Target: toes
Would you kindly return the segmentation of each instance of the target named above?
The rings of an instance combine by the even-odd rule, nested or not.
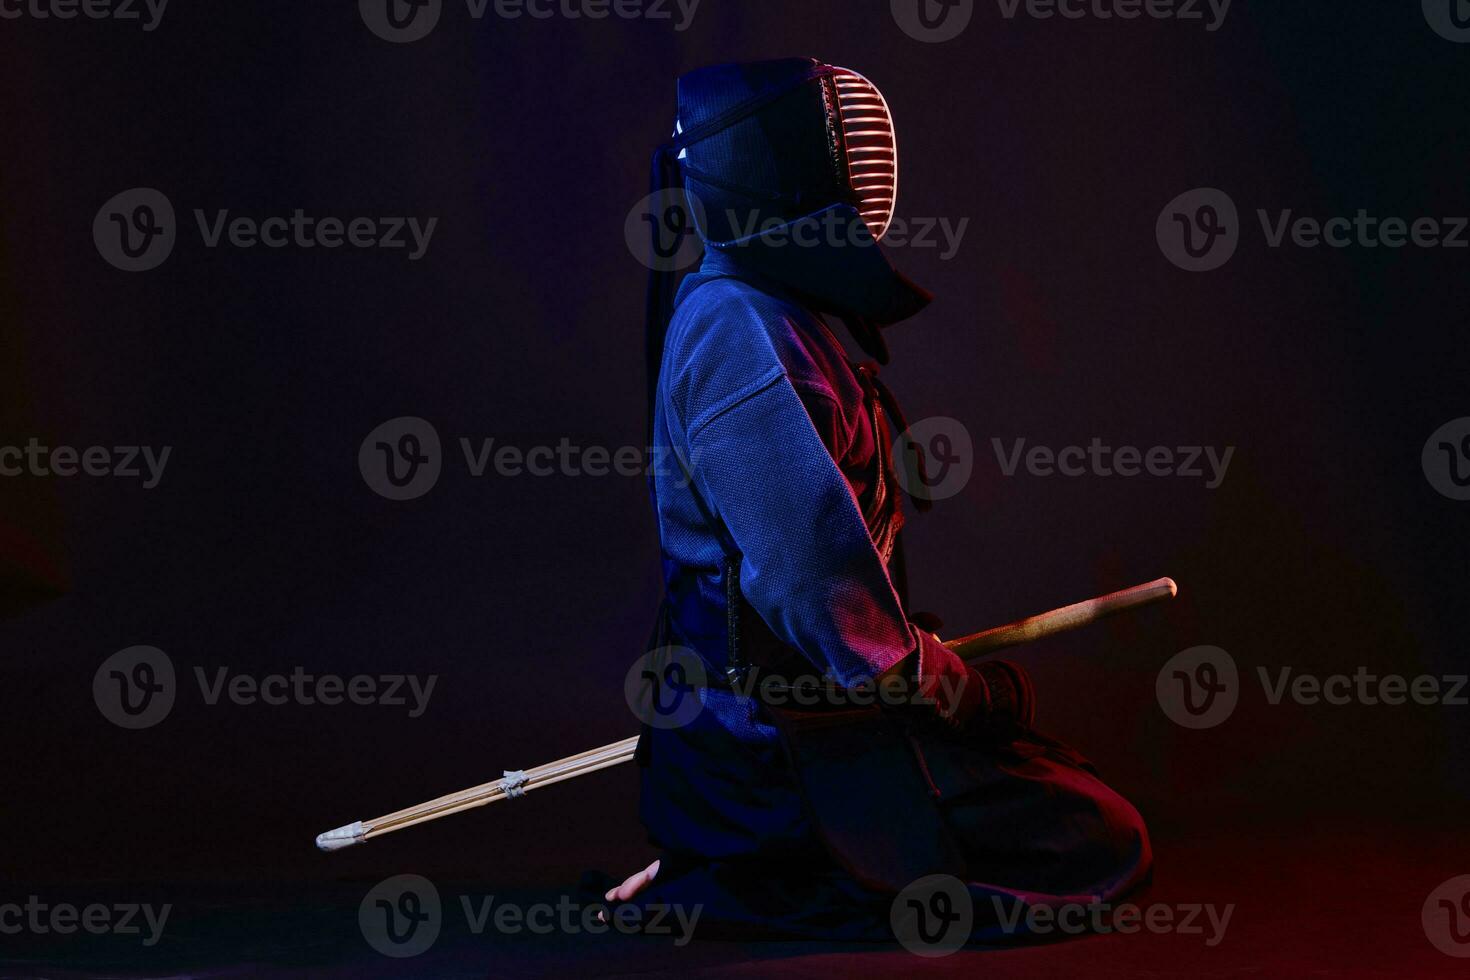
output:
[[[615,899],[620,902],[628,901],[638,894],[646,884],[646,870],[631,876],[613,891]]]
[[[658,873],[660,862],[655,861],[645,869],[629,877],[619,886],[609,891],[605,897],[608,901],[628,901],[635,897],[651,883]]]

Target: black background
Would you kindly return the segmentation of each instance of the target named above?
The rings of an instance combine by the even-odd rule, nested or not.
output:
[[[1425,439],[1466,407],[1466,250],[1267,247],[1255,209],[1310,215],[1466,216],[1467,48],[1432,33],[1415,4],[1236,3],[1221,31],[1175,21],[1007,21],[985,2],[960,40],[926,45],[903,35],[881,2],[705,0],[687,32],[644,20],[473,21],[453,2],[427,40],[392,46],[369,33],[352,3],[175,3],[158,29],[90,21],[0,21],[4,163],[0,167],[0,444],[173,446],[162,485],[90,478],[0,480],[5,618],[0,624],[5,871],[26,881],[377,878],[401,871],[555,883],[593,865],[622,872],[645,858],[630,767],[327,857],[311,846],[315,833],[634,733],[620,684],[645,639],[660,586],[650,508],[639,478],[470,478],[456,440],[619,447],[642,442],[641,266],[624,241],[625,218],[644,193],[650,148],[671,130],[675,76],[709,62],[807,54],[864,71],[887,92],[903,153],[900,215],[971,219],[958,256],[897,248],[895,263],[939,296],[928,312],[890,334],[896,360],[886,375],[912,417],[955,416],[976,438],[976,475],[964,493],[910,524],[914,593],[958,634],[1168,573],[1183,587],[1177,603],[1030,649],[1047,730],[1081,746],[1147,817],[1162,851],[1206,827],[1259,827],[1283,834],[1440,814],[1464,824],[1469,708],[1267,706],[1254,670],[1463,674],[1468,506],[1436,494],[1419,466]],[[237,215],[436,216],[440,224],[421,262],[394,251],[204,248],[193,209]],[[1238,447],[1227,480],[1002,477],[989,440],[1085,445],[1094,435],[1113,445]],[[194,666],[240,673],[435,674],[430,708],[205,705],[191,679]],[[1246,677],[1240,710],[1222,727],[1194,733],[1171,724],[1154,701],[1154,676],[1170,655],[1201,643],[1225,647]],[[106,656],[139,643],[166,650],[186,682],[170,718],[145,732],[117,729],[92,702],[91,677]],[[396,504],[371,493],[356,468],[359,443],[384,420],[424,416],[446,441],[445,475],[423,499]],[[1229,192],[1245,226],[1239,253],[1218,272],[1186,274],[1160,254],[1153,224],[1167,201],[1200,185]],[[179,244],[162,268],[130,275],[105,264],[90,237],[93,215],[116,192],[158,187],[179,212]]]

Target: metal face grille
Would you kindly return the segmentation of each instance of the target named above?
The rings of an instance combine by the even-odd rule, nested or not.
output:
[[[859,210],[875,239],[881,240],[892,222],[897,198],[898,170],[896,134],[890,110],[881,92],[864,76],[848,69],[839,69],[832,77],[837,91],[839,116],[846,150],[850,181],[859,198]]]

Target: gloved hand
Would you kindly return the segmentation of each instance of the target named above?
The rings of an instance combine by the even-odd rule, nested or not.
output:
[[[1023,667],[1013,662],[1002,660],[987,660],[969,668],[972,678],[984,684],[988,696],[986,708],[972,716],[966,727],[966,734],[972,734],[1007,737],[1022,729],[1029,729],[1034,725],[1036,709],[1036,694],[1029,675]]]
[[[917,669],[918,692],[923,700],[931,702],[933,714],[946,729],[957,735],[990,738],[1007,738],[1034,723],[1036,704],[1034,688],[1025,669],[1010,661],[986,660],[972,667],[931,634],[920,633]]]

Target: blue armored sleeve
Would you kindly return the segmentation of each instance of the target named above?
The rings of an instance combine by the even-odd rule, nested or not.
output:
[[[707,511],[715,515],[730,543],[742,555],[741,586],[746,599],[779,638],[846,685],[878,676],[914,650],[917,642],[851,488],[835,462],[848,418],[861,406],[843,406],[829,378],[832,371],[849,370],[836,345],[797,328],[787,306],[733,282],[715,282],[700,290],[702,302],[684,305],[671,327],[661,383],[661,401],[675,449]]]

